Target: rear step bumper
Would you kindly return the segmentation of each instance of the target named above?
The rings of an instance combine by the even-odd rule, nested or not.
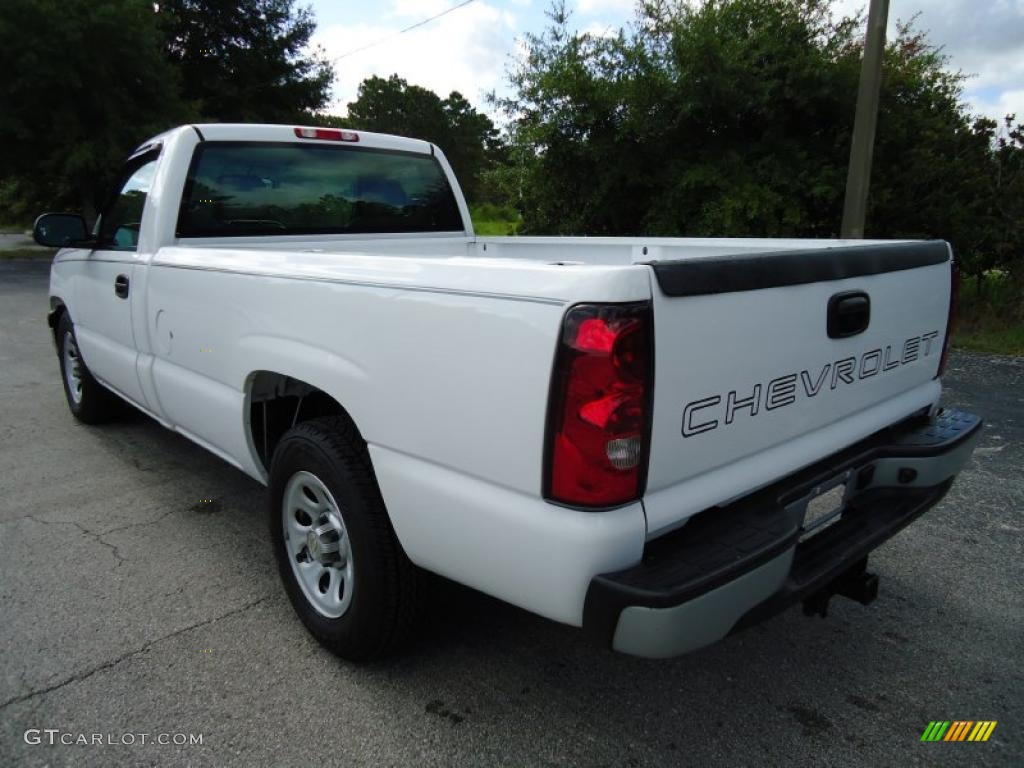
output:
[[[713,508],[694,516],[683,528],[648,543],[641,563],[628,569],[594,577],[586,595],[582,629],[591,639],[622,652],[656,659],[691,651],[775,614],[800,600],[850,592],[851,580],[864,580],[863,565],[868,554],[943,498],[958,471],[968,462],[981,430],[982,419],[963,411],[941,410],[932,417],[916,417],[877,434],[726,507]],[[829,525],[809,534],[802,528],[809,501],[837,485],[846,485],[841,515]]]

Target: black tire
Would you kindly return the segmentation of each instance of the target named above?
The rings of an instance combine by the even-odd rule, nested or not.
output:
[[[57,326],[56,338],[61,376],[67,402],[72,415],[78,420],[87,424],[99,424],[110,420],[120,414],[121,404],[119,398],[96,381],[78,352],[78,346],[73,324],[68,313],[64,312],[61,316]],[[76,399],[69,383],[67,350],[69,343],[78,363],[78,375],[81,386],[80,393]]]
[[[325,648],[344,658],[358,662],[388,654],[408,640],[416,623],[420,605],[420,575],[402,550],[391,524],[372,467],[366,446],[351,420],[341,415],[302,422],[284,434],[274,451],[269,480],[269,526],[281,578],[293,606],[304,625]],[[285,494],[289,481],[299,472],[309,472],[325,486],[336,503],[347,534],[353,570],[351,601],[342,615],[332,619],[318,611],[304,593],[291,562],[293,556],[284,537]]]

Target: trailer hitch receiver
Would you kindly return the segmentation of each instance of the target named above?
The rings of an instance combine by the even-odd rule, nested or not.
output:
[[[848,598],[866,606],[878,597],[879,581],[878,575],[867,572],[867,558],[865,557],[820,590],[807,597],[803,602],[803,611],[806,616],[818,615],[826,618],[830,599],[836,595]]]

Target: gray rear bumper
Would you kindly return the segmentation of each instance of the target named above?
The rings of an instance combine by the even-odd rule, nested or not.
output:
[[[584,632],[596,641],[625,653],[652,658],[668,657],[699,648],[821,592],[860,564],[861,569],[868,554],[942,499],[956,475],[969,460],[981,430],[981,418],[961,412],[943,410],[933,416],[916,418],[876,435],[725,508],[716,508],[696,515],[683,528],[649,543],[642,562],[632,568],[596,577],[589,588],[584,611]],[[808,501],[837,484],[846,484],[842,515],[834,522],[808,538],[802,529]]]

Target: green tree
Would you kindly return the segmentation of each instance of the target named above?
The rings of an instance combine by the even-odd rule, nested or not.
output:
[[[503,156],[497,130],[490,118],[479,112],[458,92],[452,92],[444,100],[431,90],[409,83],[395,74],[385,79],[374,75],[360,83],[356,100],[348,104],[347,126],[370,131],[397,134],[427,140],[441,148],[452,167],[467,197],[475,202],[483,192],[480,182],[482,174]]]
[[[293,0],[167,0],[159,4],[159,13],[165,36],[168,59],[180,73],[184,98],[195,105],[196,111],[206,120],[229,122],[287,122],[299,119],[327,105],[334,75],[332,66],[320,49],[310,50],[309,44],[316,25],[310,8],[296,8]]]
[[[908,23],[900,27],[886,51],[869,211],[869,232],[888,237],[941,237],[952,241],[966,270],[976,275],[996,265],[994,237],[999,226],[999,212],[993,207],[996,139],[994,121],[970,115],[962,100],[963,75],[946,69],[946,58]]]
[[[862,18],[835,18],[831,0],[706,0],[696,4],[656,0],[638,3],[634,23],[610,38],[576,33],[563,3],[552,6],[548,30],[526,39],[526,50],[510,74],[513,96],[494,100],[509,118],[512,166],[501,174],[524,214],[524,231],[549,233],[738,236],[837,236],[839,227],[862,46]],[[1015,193],[1020,187],[1019,130],[997,143],[994,122],[972,116],[963,101],[963,75],[950,71],[941,51],[910,24],[899,27],[887,46],[867,226],[868,237],[941,237],[952,241],[970,272],[1014,264],[1019,269],[1024,248]]]
[[[989,207],[984,213],[991,222],[990,263],[1008,271],[1016,300],[1011,302],[1012,321],[1024,321],[1024,124],[1016,122],[1016,115],[1010,114],[1005,117],[996,142],[995,161],[995,172],[988,177],[990,188],[986,197]],[[979,289],[985,282],[978,280]]]
[[[127,153],[142,140],[189,118],[189,112],[178,96],[178,75],[162,55],[162,41],[153,4],[139,0],[4,0],[0,12],[0,67],[6,74],[0,86],[0,189],[0,219],[21,220],[33,217],[41,208],[66,206],[93,214]]]
[[[840,204],[857,68],[841,60],[850,43],[851,25],[833,25],[820,3],[773,0],[738,0],[699,4],[643,3],[632,28],[607,39],[573,32],[564,5],[556,4],[550,13],[552,24],[545,34],[527,39],[528,52],[511,75],[515,96],[498,102],[510,118],[513,141],[536,148],[525,173],[526,225],[530,230],[600,234],[789,235],[830,234],[839,224],[832,211]]]
[[[494,193],[487,189],[485,182],[486,174],[492,169],[501,165],[506,160],[506,149],[495,126],[488,116],[478,111],[458,91],[453,91],[442,102],[442,108],[447,122],[448,136],[441,145],[450,160],[454,157],[453,167],[461,181],[464,175],[469,184],[467,198],[475,203],[494,199]],[[449,148],[453,155],[448,155]]]

